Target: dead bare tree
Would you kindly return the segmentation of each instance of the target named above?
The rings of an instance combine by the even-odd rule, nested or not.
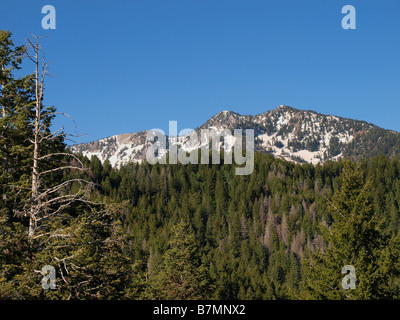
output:
[[[15,206],[9,205],[7,209],[17,217],[25,217],[24,223],[6,224],[8,216],[0,216],[0,243],[12,248],[14,243],[24,247],[22,256],[16,255],[15,265],[22,266],[17,271],[26,282],[21,282],[19,289],[10,290],[14,284],[13,279],[7,280],[6,291],[0,293],[20,297],[34,295],[40,288],[39,284],[43,275],[40,270],[45,265],[50,264],[56,267],[61,278],[56,295],[67,298],[85,297],[96,298],[107,295],[110,291],[119,287],[120,277],[129,278],[129,269],[122,252],[123,240],[113,220],[124,206],[89,201],[95,184],[85,179],[80,171],[88,170],[83,165],[79,157],[66,151],[64,143],[67,136],[72,136],[64,132],[64,128],[57,130],[50,130],[51,120],[58,115],[64,115],[71,119],[67,114],[55,111],[53,107],[47,108],[42,104],[46,78],[49,74],[39,37],[33,35],[27,42],[27,50],[23,53],[34,63],[34,73],[25,77],[24,87],[27,91],[17,108],[11,110],[19,116],[9,120],[19,125],[13,136],[21,149],[15,157],[16,162],[11,169],[19,173],[14,180],[3,179],[5,183],[0,186],[6,188],[11,188]],[[13,146],[11,138],[3,144]],[[116,271],[110,273],[110,268]],[[29,287],[28,292],[24,290]]]
[[[59,112],[43,112],[42,101],[45,78],[48,74],[48,67],[40,43],[40,37],[32,35],[33,40],[27,39],[29,49],[27,55],[34,64],[35,68],[34,78],[35,84],[35,115],[33,123],[33,137],[30,141],[33,145],[33,154],[31,198],[24,207],[24,215],[29,217],[28,237],[31,239],[42,236],[37,232],[41,230],[40,223],[49,218],[59,214],[68,206],[73,202],[78,201],[84,202],[89,204],[88,195],[94,184],[83,179],[75,178],[50,186],[42,185],[42,177],[46,175],[57,171],[72,170],[85,170],[80,159],[73,154],[65,152],[58,152],[46,154],[41,154],[41,148],[45,143],[66,135],[62,128],[52,133],[45,131],[46,124],[43,120],[44,118],[58,114],[69,115]],[[41,162],[56,157],[73,158],[78,165],[73,165],[70,161],[52,168],[46,170],[42,169]],[[78,192],[72,194],[65,192],[73,183],[78,184],[79,188]]]

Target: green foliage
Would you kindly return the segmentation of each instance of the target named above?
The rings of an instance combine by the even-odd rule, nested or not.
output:
[[[305,262],[303,292],[305,298],[320,299],[381,299],[398,298],[400,291],[392,286],[399,274],[398,264],[400,254],[397,249],[400,238],[386,236],[382,226],[382,221],[374,210],[371,200],[371,182],[364,184],[364,175],[358,166],[347,161],[341,176],[341,188],[333,196],[329,208],[334,221],[332,225],[324,228],[324,240],[330,245],[322,251],[318,252]],[[354,266],[356,273],[356,289],[346,290],[342,288],[341,280],[344,276],[341,272],[342,268],[347,265]]]
[[[66,168],[43,177],[42,184],[51,187],[70,179],[77,181],[58,191],[57,195],[75,195],[79,189],[79,179],[91,180],[97,187],[86,191],[87,200],[64,206],[50,205],[41,212],[41,217],[50,212],[57,212],[43,223],[35,237],[27,238],[28,224],[27,217],[21,214],[23,206],[30,206],[30,186],[33,155],[31,147],[33,110],[35,103],[32,76],[16,79],[12,71],[19,68],[25,48],[13,46],[10,32],[0,32],[1,93],[0,151],[0,299],[301,299],[399,299],[400,241],[400,162],[396,157],[378,156],[370,158],[371,152],[386,153],[378,143],[368,146],[355,139],[353,147],[359,151],[356,158],[369,157],[356,163],[341,161],[314,165],[290,163],[258,152],[255,156],[255,169],[250,176],[235,176],[235,165],[155,165],[130,163],[117,169],[94,156],[90,159],[79,156],[87,171],[78,171]],[[341,287],[342,267],[348,264],[356,268],[357,286],[356,290],[344,291]],[[43,290],[40,284],[43,277],[41,270],[44,265],[54,265],[57,275],[57,290]],[[41,146],[40,157],[56,152],[69,153],[61,137]],[[44,113],[42,135],[49,135],[54,109],[49,107]],[[70,158],[63,155],[44,162],[40,170],[50,170]],[[299,141],[292,148],[307,147],[310,151],[318,147],[318,140]],[[389,143],[398,144],[397,134],[385,136]],[[336,154],[340,143],[334,138],[330,149]],[[272,119],[266,119],[268,130],[273,130]],[[280,133],[286,134],[290,128],[283,126]],[[377,140],[380,132],[377,128],[373,135]],[[235,123],[245,128],[246,122]]]
[[[151,275],[150,284],[151,296],[158,299],[175,300],[186,300],[207,299],[211,297],[212,286],[206,265],[201,262],[198,248],[196,245],[195,237],[190,225],[181,220],[177,225],[173,227],[169,247],[163,256],[163,259],[156,271]]]
[[[21,79],[16,79],[11,71],[19,68],[25,48],[13,46],[10,32],[0,31],[0,105],[1,109],[0,132],[0,299],[68,299],[72,298],[93,299],[122,298],[125,294],[125,288],[131,277],[130,258],[123,254],[126,239],[121,233],[120,213],[124,210],[122,204],[109,205],[88,201],[70,203],[56,200],[61,199],[73,199],[75,185],[62,183],[67,180],[76,178],[79,174],[68,169],[52,171],[64,162],[68,164],[69,159],[63,140],[64,135],[52,135],[50,129],[56,108],[43,108],[41,115],[40,137],[52,137],[41,142],[38,156],[43,158],[40,164],[41,174],[50,169],[47,175],[41,175],[39,188],[42,195],[46,195],[46,190],[55,190],[50,197],[42,196],[40,203],[40,211],[35,217],[35,223],[41,221],[34,236],[28,238],[28,228],[29,210],[34,204],[31,198],[31,191],[33,155],[32,141],[34,130],[32,123],[36,101],[33,78],[29,75]],[[41,285],[41,270],[46,264],[56,267],[57,279],[57,289],[44,291]],[[88,188],[88,197],[95,199]]]
[[[184,219],[194,239],[193,244],[215,285],[211,298],[220,299],[285,299],[316,298],[312,296],[305,297],[304,281],[306,274],[304,261],[327,249],[333,239],[326,236],[321,225],[328,225],[330,229],[338,229],[346,239],[362,232],[365,237],[355,237],[360,240],[375,243],[373,239],[378,234],[393,242],[380,256],[371,257],[367,254],[359,264],[379,259],[380,266],[397,266],[388,261],[396,256],[394,237],[398,232],[398,208],[400,172],[399,161],[395,159],[390,160],[385,157],[376,157],[362,164],[363,170],[357,168],[355,175],[349,173],[348,167],[353,166],[345,161],[327,162],[323,165],[295,164],[276,159],[271,156],[257,153],[255,159],[255,171],[249,176],[234,176],[234,166],[199,165],[195,166],[169,165],[129,164],[118,169],[99,169],[102,173],[97,181],[101,186],[103,196],[111,201],[129,200],[129,208],[123,218],[123,231],[132,238],[127,253],[134,260],[135,274],[131,290],[135,299],[146,299],[155,298],[155,278],[167,278],[164,263],[172,264],[174,259],[166,259],[171,253],[172,228]],[[388,273],[382,268],[376,268],[376,282],[387,283],[386,297],[391,297],[397,281],[395,277],[385,278]],[[340,220],[341,216],[332,205],[345,212],[352,211],[351,220]],[[340,288],[342,261],[334,279],[336,287]],[[89,168],[94,162],[98,167],[98,159],[83,159]],[[378,219],[372,210],[378,203],[381,211]],[[346,242],[347,246],[362,246],[358,241]],[[369,297],[379,298],[384,296],[367,293]],[[346,226],[350,221],[355,229],[350,229]],[[161,291],[164,284],[158,286],[159,295]],[[383,292],[383,284],[378,290]]]

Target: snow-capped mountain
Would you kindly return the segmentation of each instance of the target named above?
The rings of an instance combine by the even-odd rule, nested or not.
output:
[[[218,132],[224,129],[241,129],[255,129],[255,150],[266,153],[270,153],[277,157],[291,161],[304,162],[315,164],[329,160],[336,160],[342,157],[359,158],[368,157],[383,153],[390,156],[400,154],[400,133],[380,128],[364,121],[348,119],[330,115],[325,115],[312,111],[304,111],[281,105],[276,109],[257,115],[242,115],[229,111],[223,111],[212,117],[204,124],[195,130],[199,135],[201,129],[213,129]],[[80,153],[88,157],[95,155],[102,161],[109,160],[113,166],[119,166],[131,161],[141,162],[146,156],[146,151],[150,144],[146,140],[147,130],[136,133],[118,135],[92,142],[75,145],[71,147],[73,152]],[[172,144],[176,144],[188,151],[199,148],[200,144],[189,144],[189,135],[180,137],[176,137],[170,140]],[[234,141],[230,141],[224,148],[231,148]]]

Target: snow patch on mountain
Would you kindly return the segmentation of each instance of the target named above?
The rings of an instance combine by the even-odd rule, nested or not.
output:
[[[339,160],[351,144],[355,137],[376,127],[363,121],[341,118],[336,116],[319,114],[313,111],[304,111],[281,105],[276,109],[257,115],[241,115],[235,112],[225,110],[212,117],[204,124],[192,132],[182,136],[169,138],[170,145],[175,144],[184,151],[189,152],[210,144],[210,140],[205,140],[201,133],[201,129],[213,129],[217,134],[225,130],[230,130],[232,136],[217,144],[227,150],[231,150],[235,142],[234,129],[242,129],[244,134],[246,129],[255,129],[255,146],[256,150],[271,154],[283,159],[296,162],[305,162],[315,164],[329,160]],[[81,153],[87,157],[96,156],[103,162],[107,160],[114,166],[118,167],[129,162],[140,162],[145,159],[148,146],[150,145],[146,140],[147,130],[137,133],[117,135],[89,143],[79,144],[71,147],[73,152]]]

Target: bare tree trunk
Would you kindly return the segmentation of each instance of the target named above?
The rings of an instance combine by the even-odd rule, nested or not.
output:
[[[5,142],[3,146],[1,146],[1,147],[4,152],[4,157],[2,160],[3,164],[3,168],[5,172],[8,172],[8,166],[9,162],[7,149],[9,148]],[[7,134],[6,132],[7,128],[7,124],[4,123],[3,126],[1,134],[3,139],[5,141]],[[6,107],[7,106],[3,105],[1,106],[2,110],[2,116],[3,122],[6,117]],[[1,96],[4,96],[4,86],[5,82],[0,82],[1,88]],[[5,200],[7,197],[7,193],[4,192],[2,196]],[[2,72],[4,71],[4,67],[2,64],[1,68]]]
[[[40,149],[44,142],[53,140],[66,135],[60,129],[53,133],[46,133],[41,129],[45,128],[43,121],[46,116],[61,114],[57,112],[42,112],[42,101],[45,76],[48,74],[47,65],[43,56],[43,62],[39,62],[41,49],[39,42],[39,37],[32,35],[36,40],[35,42],[28,40],[28,44],[33,51],[32,55],[27,55],[35,66],[35,97],[36,101],[35,108],[35,117],[33,123],[34,128],[33,139],[30,140],[33,145],[33,160],[32,171],[31,200],[24,208],[24,214],[29,217],[28,237],[31,239],[41,237],[39,227],[44,220],[61,212],[67,206],[75,201],[90,203],[86,198],[91,187],[92,183],[83,179],[71,179],[52,186],[41,186],[41,176],[54,172],[67,170],[71,169],[76,170],[85,170],[82,163],[79,158],[72,154],[63,152],[58,152],[41,155]],[[40,168],[40,161],[59,156],[72,157],[79,164],[78,166],[68,163],[65,165],[58,165],[51,169]],[[73,183],[78,183],[80,187],[78,192],[74,194],[60,194],[63,190]],[[61,113],[69,117],[68,115]]]
[[[32,195],[32,202],[35,203],[38,196],[39,174],[39,166],[38,162],[39,154],[39,137],[41,110],[41,94],[42,82],[39,89],[39,49],[38,39],[34,48],[35,54],[35,96],[36,100],[34,130],[34,149],[33,160],[32,181],[32,185],[31,189]],[[30,218],[29,223],[29,227],[28,236],[33,238],[35,231],[35,220],[36,212],[35,214],[36,206],[32,205]]]

